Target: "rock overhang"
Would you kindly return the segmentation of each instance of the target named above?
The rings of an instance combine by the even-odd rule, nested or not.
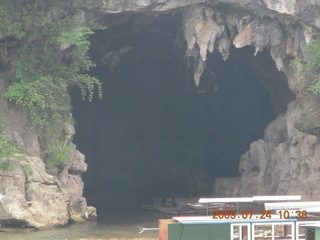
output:
[[[133,13],[150,14],[158,15],[172,11],[178,11],[183,13],[182,25],[181,27],[184,31],[184,37],[187,43],[186,55],[195,58],[194,80],[196,85],[199,85],[200,79],[203,72],[206,67],[206,62],[207,54],[216,51],[222,55],[223,59],[227,59],[231,45],[240,48],[246,46],[251,46],[255,47],[255,54],[269,48],[272,57],[279,71],[289,74],[288,61],[294,57],[304,57],[303,47],[311,40],[313,35],[317,33],[319,12],[309,10],[317,7],[316,3],[308,1],[303,4],[293,0],[285,2],[284,1],[276,2],[267,0],[261,1],[252,0],[242,1],[229,0],[213,1],[208,0],[182,1],[156,1],[134,1],[130,2],[122,1],[112,1],[104,2],[99,10],[102,15],[113,13],[121,14],[129,12]],[[308,18],[303,14],[309,9],[308,13]],[[294,86],[290,86],[291,90],[295,91]]]

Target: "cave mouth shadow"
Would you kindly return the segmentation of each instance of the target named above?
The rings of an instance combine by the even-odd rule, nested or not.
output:
[[[268,50],[258,53],[255,57],[252,47],[237,49],[232,47],[229,58],[225,61],[216,53],[208,54],[207,67],[201,79],[199,88],[195,87],[192,77],[192,59],[185,57],[186,44],[181,36],[181,13],[156,16],[137,14],[123,14],[107,20],[112,23],[106,30],[98,31],[91,39],[91,57],[98,66],[89,73],[98,77],[103,81],[104,96],[102,100],[94,99],[92,103],[82,102],[80,92],[77,88],[71,93],[72,98],[73,114],[76,120],[76,132],[74,140],[79,150],[85,154],[89,169],[83,176],[88,203],[97,207],[98,212],[135,212],[143,204],[152,203],[154,197],[194,197],[210,195],[214,178],[238,176],[238,165],[240,156],[248,150],[250,143],[263,137],[264,129],[277,115],[286,111],[287,104],[294,98],[289,89],[285,75],[277,70]]]

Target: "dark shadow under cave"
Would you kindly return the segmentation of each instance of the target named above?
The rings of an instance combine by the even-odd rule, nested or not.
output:
[[[92,39],[91,56],[98,66],[90,73],[98,76],[103,82],[104,96],[102,100],[95,99],[92,103],[82,101],[79,91],[75,89],[72,93],[73,114],[76,120],[76,134],[74,140],[80,151],[84,153],[89,167],[83,177],[85,184],[85,193],[90,204],[98,207],[98,212],[107,206],[111,209],[121,208],[130,201],[134,207],[151,201],[153,196],[168,197],[194,197],[210,194],[212,183],[215,178],[237,176],[239,159],[249,148],[250,143],[262,137],[266,125],[275,118],[277,114],[285,112],[286,107],[292,96],[286,84],[286,77],[276,69],[267,50],[253,57],[253,50],[249,47],[238,49],[232,48],[228,61],[223,61],[219,54],[209,54],[206,72],[203,74],[199,89],[194,86],[191,67],[192,60],[185,57],[185,44],[181,37],[181,14],[172,14],[156,16],[124,14],[111,16],[107,21],[110,25],[107,30],[97,32]]]

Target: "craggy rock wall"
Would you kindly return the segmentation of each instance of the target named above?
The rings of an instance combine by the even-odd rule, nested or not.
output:
[[[30,226],[40,228],[66,224],[73,221],[82,221],[96,217],[95,208],[91,207],[87,207],[86,200],[82,195],[84,185],[81,178],[81,174],[86,171],[87,165],[84,161],[84,155],[77,150],[75,145],[71,143],[72,151],[70,161],[58,177],[48,174],[45,169],[45,165],[43,161],[40,157],[40,149],[36,131],[30,123],[25,109],[8,102],[4,98],[0,98],[0,106],[2,117],[6,119],[5,124],[5,131],[20,148],[25,150],[27,155],[16,154],[14,158],[15,163],[14,167],[11,171],[7,172],[0,171],[0,224],[5,225]],[[0,80],[1,86],[0,92],[4,92],[4,82]],[[74,133],[70,125],[71,135]]]
[[[86,170],[87,166],[84,160],[84,155],[77,151],[74,145],[71,160],[62,173],[57,177],[50,175],[46,172],[43,160],[37,157],[26,157],[18,154],[15,156],[17,163],[12,171],[0,174],[0,218],[3,225],[30,226],[40,228],[63,225],[73,221],[77,222],[88,220],[96,217],[95,208],[91,207],[87,207],[86,200],[82,195],[83,191],[83,183],[81,179],[81,174]]]
[[[3,225],[15,225],[20,226],[24,225],[39,228],[66,224],[73,221],[82,221],[96,217],[95,208],[91,207],[87,207],[86,200],[82,195],[83,191],[83,183],[80,174],[86,171],[87,165],[84,161],[84,155],[78,151],[73,144],[70,162],[64,169],[58,177],[50,175],[46,172],[44,163],[40,156],[40,149],[37,134],[34,128],[30,123],[25,109],[8,102],[5,98],[0,98],[1,117],[6,119],[5,124],[5,131],[20,148],[25,150],[28,155],[15,154],[15,160],[14,169],[8,172],[0,171],[0,223]],[[4,81],[0,81],[2,86],[0,92],[3,92]],[[69,129],[74,129],[71,125]]]
[[[98,18],[106,14],[126,12],[147,12],[152,13],[173,10],[184,12],[183,26],[185,30],[185,38],[187,42],[187,55],[195,58],[194,74],[195,84],[199,84],[200,78],[206,66],[206,58],[208,53],[218,51],[226,59],[232,44],[239,48],[246,46],[252,46],[256,49],[256,53],[265,49],[269,49],[278,69],[286,74],[290,88],[295,94],[296,100],[290,103],[287,112],[281,115],[267,127],[264,138],[251,144],[250,150],[241,157],[239,169],[241,176],[235,179],[216,179],[212,195],[219,196],[239,196],[263,194],[302,194],[307,199],[319,199],[320,189],[319,165],[320,157],[320,146],[315,135],[303,133],[296,129],[295,124],[304,109],[314,105],[317,99],[305,96],[298,89],[300,79],[294,77],[289,68],[289,60],[295,57],[306,57],[303,48],[313,37],[318,37],[320,26],[319,8],[320,0],[292,1],[250,0],[144,0],[129,1],[110,0],[101,2],[101,6],[97,9],[92,9]],[[30,226],[41,227],[66,224],[69,220],[78,220],[87,219],[94,214],[94,209],[87,206],[82,194],[83,185],[80,174],[86,170],[83,155],[73,147],[73,156],[70,162],[58,177],[53,177],[45,172],[44,164],[40,156],[37,135],[31,126],[24,109],[8,103],[5,99],[1,98],[0,105],[1,111],[10,118],[10,122],[6,125],[5,133],[11,136],[29,154],[28,159],[18,164],[10,173],[0,173],[0,216],[1,222],[16,221]],[[4,52],[5,48],[1,46],[1,57],[10,57],[10,53]],[[320,127],[320,123],[314,123]]]
[[[0,98],[1,119],[5,125],[5,133],[9,135],[20,148],[25,150],[28,155],[16,155],[15,158],[14,170],[7,172],[0,172],[0,223],[3,225],[10,224],[25,225],[39,228],[67,224],[70,220],[79,221],[87,218],[94,213],[95,209],[87,207],[85,198],[82,197],[83,185],[81,178],[81,173],[86,171],[87,166],[84,160],[84,155],[77,151],[73,145],[70,162],[58,178],[46,173],[44,163],[40,156],[40,148],[36,132],[30,123],[25,109],[8,102],[4,98]],[[0,92],[4,93],[4,82],[0,81],[1,87]]]
[[[298,131],[295,127],[295,122],[300,119],[301,109],[296,102],[292,102],[289,106],[287,113],[284,115],[279,115],[276,120],[270,123],[266,129],[264,138],[252,143],[248,152],[241,156],[239,167],[239,171],[242,177],[230,178],[220,178],[215,181],[213,192],[214,196],[241,196],[264,195],[272,195],[276,194],[281,195],[293,194],[302,195],[304,200],[316,200],[320,198],[319,186],[320,182],[319,173],[320,146],[316,135],[309,135]]]
[[[17,49],[22,41],[31,42],[37,38],[37,26],[34,22],[24,23],[23,27],[28,37],[18,40],[10,35],[6,35],[4,20],[0,25],[0,114],[1,144],[0,151],[1,155],[0,180],[0,226],[22,226],[40,228],[44,228],[65,225],[69,223],[96,219],[96,209],[87,205],[86,200],[83,196],[83,192],[84,184],[80,175],[87,170],[87,165],[84,160],[84,155],[77,150],[75,145],[70,142],[75,132],[72,124],[66,124],[66,130],[65,135],[66,143],[70,148],[70,158],[68,162],[57,175],[51,175],[47,172],[43,158],[43,149],[41,149],[39,137],[42,133],[31,124],[30,117],[27,109],[8,101],[4,96],[11,79],[11,75],[15,69],[13,62],[18,59]],[[10,167],[4,167],[8,156],[5,152],[14,146],[19,148],[19,152],[15,147],[16,154],[10,155]],[[5,6],[0,3],[1,17],[9,19],[4,13]],[[48,16],[48,20],[51,17],[53,22],[54,17]],[[15,44],[10,44],[11,40]],[[9,136],[11,141],[7,141]]]
[[[6,119],[11,119],[6,124],[5,133],[12,134],[12,138],[22,149],[26,149],[28,156],[19,154],[14,155],[15,160],[14,169],[8,172],[0,172],[0,221],[2,225],[10,224],[25,225],[39,228],[60,225],[64,225],[71,221],[81,221],[96,217],[94,207],[87,207],[86,200],[82,195],[83,191],[83,183],[80,174],[86,171],[87,165],[84,161],[84,156],[72,144],[72,152],[70,161],[58,177],[50,175],[46,172],[43,160],[39,158],[40,152],[36,133],[28,120],[25,109],[10,104],[5,99],[1,98],[0,101],[1,111],[5,113]]]
[[[313,6],[307,2],[300,4],[293,1],[288,1],[275,4],[266,0],[261,6],[252,3],[247,5],[251,11],[232,10],[233,3],[229,8],[221,5],[212,8],[204,7],[189,8],[185,19],[186,37],[188,44],[188,54],[194,56],[198,63],[194,76],[196,84],[199,82],[201,73],[206,66],[206,52],[219,51],[224,58],[228,58],[230,44],[234,44],[238,48],[250,45],[255,46],[256,54],[266,48],[270,50],[271,55],[279,71],[283,71],[287,76],[290,89],[295,93],[297,99],[289,104],[287,112],[281,115],[266,128],[264,138],[252,143],[248,152],[241,157],[239,168],[240,177],[233,179],[217,179],[214,185],[213,196],[246,196],[270,194],[302,194],[305,199],[319,199],[320,195],[319,160],[319,143],[316,130],[311,135],[298,131],[296,126],[306,108],[317,112],[316,99],[307,95],[299,90],[301,79],[294,77],[289,67],[290,60],[294,57],[302,58],[307,57],[302,48],[313,38],[319,35],[319,12],[313,10],[319,8],[318,4]],[[316,113],[311,117],[314,122],[314,130],[319,127]]]

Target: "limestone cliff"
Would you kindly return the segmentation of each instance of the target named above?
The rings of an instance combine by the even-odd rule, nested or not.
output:
[[[247,196],[268,194],[302,194],[305,199],[319,199],[319,157],[318,152],[319,145],[315,130],[311,136],[296,129],[298,121],[308,121],[301,119],[301,113],[307,111],[317,111],[315,105],[316,98],[308,96],[301,92],[299,88],[301,79],[295,78],[289,68],[289,60],[293,57],[305,57],[304,46],[313,38],[319,35],[317,22],[319,12],[312,10],[320,7],[307,2],[300,4],[293,1],[274,4],[266,0],[259,8],[253,3],[246,5],[253,10],[247,13],[238,10],[234,11],[229,9],[225,12],[203,9],[204,16],[202,20],[199,13],[196,17],[191,18],[193,22],[189,28],[190,21],[187,21],[187,30],[192,29],[187,32],[188,49],[192,50],[197,45],[199,50],[195,55],[200,63],[195,73],[195,80],[198,81],[197,74],[201,74],[206,58],[207,51],[219,51],[223,57],[227,58],[230,41],[226,36],[226,29],[230,30],[234,46],[240,48],[252,44],[258,52],[265,48],[269,49],[278,69],[286,74],[290,89],[296,94],[296,100],[290,103],[286,113],[280,116],[266,128],[264,138],[251,144],[249,151],[240,158],[239,170],[241,177],[237,179],[216,179],[213,194],[223,196]],[[317,118],[315,113],[311,121],[317,122]],[[314,128],[319,127],[316,122]],[[203,19],[211,19],[206,21]]]
[[[315,200],[319,199],[319,147],[318,138],[314,135],[309,135],[298,131],[295,127],[295,122],[299,120],[302,111],[297,102],[292,102],[289,106],[287,113],[285,115],[281,115],[266,128],[264,138],[252,143],[248,152],[241,157],[239,167],[239,171],[242,177],[229,179],[227,178],[216,179],[214,187],[213,194],[217,196],[241,196],[264,195],[271,195],[276,194],[281,195],[294,194],[303,195],[304,200]]]
[[[42,228],[65,225],[71,221],[79,222],[91,219],[96,217],[95,209],[92,207],[87,207],[86,200],[82,195],[83,191],[83,183],[81,179],[81,173],[86,171],[87,166],[84,162],[84,156],[74,148],[72,155],[72,159],[58,178],[47,173],[44,164],[43,160],[37,157],[26,157],[18,154],[14,156],[17,162],[12,171],[1,173],[0,177],[1,183],[1,190],[0,199],[1,205],[0,218],[3,225],[12,225]]]
[[[195,85],[199,85],[201,78],[207,66],[207,56],[213,52],[219,52],[223,59],[227,59],[232,45],[238,48],[252,46],[257,54],[264,50],[269,50],[278,70],[285,74],[290,91],[284,88],[282,83],[264,67],[264,63],[251,59],[256,75],[263,76],[260,81],[269,91],[274,110],[279,116],[266,128],[264,138],[252,143],[248,152],[241,157],[239,168],[240,177],[229,179],[217,179],[214,184],[213,196],[248,196],[262,194],[302,194],[305,199],[316,199],[320,197],[319,179],[320,159],[320,146],[317,135],[320,124],[317,102],[319,97],[306,95],[299,87],[302,80],[289,68],[290,60],[297,58],[307,59],[308,54],[303,50],[307,43],[320,35],[320,1],[314,0],[299,1],[246,0],[118,0],[100,1],[96,0],[94,7],[71,14],[80,21],[88,21],[94,19],[100,21],[108,14],[134,13],[147,13],[155,17],[164,12],[178,11],[183,14],[182,26],[186,43],[186,55],[194,59],[193,74]],[[41,145],[41,131],[37,131],[31,123],[27,109],[7,100],[3,96],[0,100],[0,112],[5,116],[4,131],[23,152],[23,160],[18,153],[14,154],[15,164],[11,171],[0,171],[0,223],[18,222],[23,225],[42,227],[66,224],[70,221],[77,221],[95,217],[95,209],[87,207],[86,200],[82,197],[83,187],[81,176],[87,167],[83,156],[70,141],[74,132],[72,126],[67,124],[64,130],[66,145],[70,146],[71,154],[68,163],[62,166],[56,176],[46,173],[43,156],[47,152]],[[24,41],[34,48],[40,27],[61,18],[61,13],[52,11],[48,21],[23,23],[27,35],[19,40],[0,32],[0,73],[11,73],[15,71],[11,64],[18,56],[17,49]],[[297,130],[297,124],[308,108],[311,113],[306,114],[314,127],[307,133]],[[61,45],[58,50],[65,55],[59,55],[59,59],[70,63],[70,45]],[[3,94],[10,82],[3,74],[0,81]],[[41,18],[31,11],[37,17],[37,21]],[[0,25],[2,31],[5,25]],[[39,1],[35,1],[37,7]]]
[[[77,150],[75,145],[71,144],[72,149],[69,162],[57,177],[47,173],[43,159],[40,158],[40,145],[36,131],[29,121],[26,109],[15,105],[9,102],[5,98],[0,98],[1,117],[6,119],[5,124],[5,134],[8,134],[17,146],[25,151],[17,153],[12,156],[12,165],[8,171],[0,170],[0,222],[2,225],[23,226],[42,228],[63,225],[73,221],[83,221],[96,218],[96,213],[94,207],[87,207],[86,200],[83,196],[83,183],[80,175],[87,170],[87,165],[84,161],[84,155]],[[2,94],[5,90],[1,88]],[[4,81],[0,80],[3,86]],[[1,152],[6,149],[1,149]]]
[[[68,107],[68,89],[72,84],[66,85],[60,89],[65,93],[61,95],[52,92],[54,96],[63,99],[64,103],[49,107],[43,106],[42,110],[32,113],[37,107],[40,102],[46,99],[53,103],[50,92],[44,93],[49,86],[41,89],[40,85],[50,78],[52,83],[58,80],[57,76],[53,77],[57,69],[50,73],[46,69],[50,69],[50,64],[41,70],[40,66],[46,60],[35,57],[35,51],[39,51],[39,46],[45,46],[46,50],[39,55],[55,61],[51,67],[61,66],[63,55],[71,49],[72,43],[66,44],[59,43],[57,48],[53,47],[53,43],[43,39],[39,42],[41,31],[51,26],[59,20],[75,22],[71,18],[76,18],[78,22],[86,15],[80,11],[74,13],[69,9],[58,9],[63,12],[56,13],[57,7],[53,1],[43,4],[38,1],[31,1],[27,3],[20,1],[13,2],[7,1],[1,1],[0,6],[1,21],[0,26],[0,147],[0,225],[22,226],[42,228],[66,225],[71,222],[76,222],[96,219],[96,211],[94,207],[88,207],[83,194],[83,183],[81,175],[87,168],[83,154],[79,152],[71,141],[75,129],[70,121],[70,109],[54,111],[63,106]],[[13,91],[21,97],[27,92],[31,93],[28,98],[17,100],[10,99],[7,94],[9,88],[13,86],[15,81],[26,90]],[[18,66],[24,57],[30,57],[22,69]],[[46,121],[51,114],[58,116],[55,121]],[[34,121],[35,117],[42,123],[46,123],[42,127]],[[30,49],[28,54],[21,53],[21,49]],[[18,82],[16,73],[21,71],[21,78]],[[45,75],[37,75],[44,70]],[[31,96],[40,98],[31,100]],[[52,151],[52,158],[47,154]],[[69,69],[63,75],[73,70]],[[29,77],[25,70],[31,74]],[[50,107],[52,111],[46,112]],[[76,36],[81,37],[81,32]],[[38,77],[39,82],[35,83]],[[50,56],[50,52],[54,54]],[[26,104],[30,100],[30,104]]]

